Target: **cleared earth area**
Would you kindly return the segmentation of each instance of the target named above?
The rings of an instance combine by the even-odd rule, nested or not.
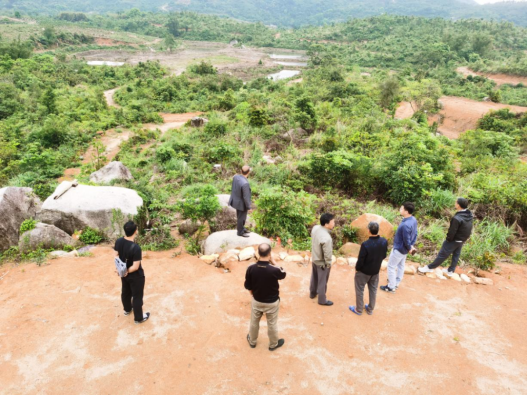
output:
[[[173,257],[175,251],[144,254],[143,266],[146,273],[145,310],[152,313],[151,320],[141,325],[135,325],[132,317],[123,315],[120,299],[120,281],[113,272],[113,250],[107,246],[93,249],[93,257],[55,259],[40,268],[33,263],[18,266],[4,265],[0,270],[0,381],[2,394],[43,393],[134,394],[138,393],[305,394],[387,393],[392,394],[527,394],[526,300],[527,296],[526,266],[502,264],[502,274],[486,274],[495,281],[493,286],[467,285],[451,280],[436,280],[417,276],[406,276],[397,294],[379,294],[374,316],[356,316],[346,308],[354,302],[353,267],[335,265],[332,269],[327,294],[336,305],[323,308],[307,297],[311,268],[293,263],[281,263],[289,274],[281,284],[280,336],[287,341],[279,350],[269,353],[265,319],[262,323],[257,349],[250,349],[246,340],[250,310],[250,296],[243,286],[245,271],[249,261],[230,264],[230,272],[204,264],[200,259],[184,254]]]

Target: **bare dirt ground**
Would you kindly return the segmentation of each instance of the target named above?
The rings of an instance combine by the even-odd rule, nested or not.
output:
[[[456,70],[457,72],[462,74],[467,77],[468,75],[477,76],[475,75],[483,76],[496,82],[498,86],[505,84],[517,85],[517,84],[521,83],[526,86],[527,84],[527,76],[517,76],[502,74],[498,74],[478,72],[473,71],[467,67],[458,67]]]
[[[269,56],[269,52],[286,52],[298,55],[304,55],[303,51],[284,50],[280,49],[256,48],[238,48],[225,43],[194,41],[184,41],[182,48],[170,52],[164,51],[93,50],[76,53],[77,58],[83,58],[87,60],[117,61],[135,64],[149,60],[153,61],[158,60],[163,65],[168,67],[174,75],[182,73],[190,64],[197,63],[202,60],[210,62],[222,72],[230,72],[234,74],[249,68],[260,68],[266,73],[266,69],[278,66]],[[258,64],[262,59],[262,65]]]
[[[482,102],[460,97],[444,96],[440,98],[444,108],[436,115],[429,118],[429,122],[440,120],[439,124],[438,131],[449,138],[454,139],[459,137],[461,133],[476,128],[478,120],[491,110],[497,110],[507,108],[514,113],[527,112],[527,107],[502,104],[490,102]]]
[[[410,102],[404,101],[405,102],[400,102],[397,109],[395,113],[395,118],[398,119],[405,119],[410,118],[413,116],[414,112],[413,106]]]
[[[257,349],[250,349],[246,340],[250,310],[250,296],[243,286],[247,262],[232,263],[228,274],[186,254],[172,259],[172,252],[147,253],[143,261],[146,277],[144,309],[151,312],[151,320],[141,325],[134,325],[132,317],[123,316],[120,298],[120,282],[113,272],[112,250],[106,246],[93,249],[94,257],[56,259],[41,267],[29,263],[18,266],[4,265],[0,270],[0,372],[0,393],[91,394],[356,394],[527,394],[526,300],[527,296],[526,267],[505,264],[501,275],[488,275],[495,281],[495,286],[467,285],[449,280],[434,280],[416,275],[406,276],[397,294],[378,293],[378,302],[373,316],[352,314],[347,307],[354,303],[353,270],[347,266],[333,266],[327,295],[336,304],[332,307],[322,307],[307,297],[311,268],[291,263],[281,263],[289,275],[281,282],[280,335],[287,341],[281,349],[269,353],[265,319],[262,323]]]

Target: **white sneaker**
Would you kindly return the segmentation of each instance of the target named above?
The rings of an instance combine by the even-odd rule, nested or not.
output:
[[[443,273],[448,276],[451,277],[453,276],[454,272],[447,271],[449,270],[447,269],[443,269]]]
[[[426,266],[420,267],[418,268],[418,272],[422,274],[433,272],[432,268],[431,270],[426,264]]]

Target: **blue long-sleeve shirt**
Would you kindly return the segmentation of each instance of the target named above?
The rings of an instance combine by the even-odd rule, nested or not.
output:
[[[403,254],[407,254],[411,248],[416,242],[418,234],[417,229],[417,221],[414,216],[410,216],[409,218],[404,218],[398,227],[394,239],[393,248],[397,250]]]

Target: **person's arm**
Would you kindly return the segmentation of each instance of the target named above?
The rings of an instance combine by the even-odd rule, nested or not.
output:
[[[250,271],[250,267],[248,267],[246,271],[245,281],[244,285],[245,289],[247,289],[252,295],[252,287]]]
[[[384,246],[384,253],[383,257],[384,255],[383,259],[385,259],[387,257],[388,251],[388,243],[385,239]]]
[[[285,279],[286,275],[286,273],[283,268],[278,266],[273,258],[274,257],[270,257],[270,261],[269,261],[271,265],[277,268],[280,272],[277,272],[277,279],[280,280],[281,280]]]
[[[139,245],[135,245],[133,249],[133,264],[132,266],[128,268],[128,273],[130,273],[138,271],[141,264],[142,256],[142,251]]]
[[[332,263],[333,248],[332,244],[332,240],[330,237],[322,243],[322,249],[325,262],[325,267],[326,267],[330,268]]]
[[[446,236],[446,240],[449,242],[453,241],[456,234],[460,225],[459,221],[454,217],[451,219],[450,226],[448,232]]]
[[[366,248],[365,248],[364,244],[361,244],[360,251],[358,257],[358,258],[355,269],[357,270],[355,271],[361,271],[362,267],[363,267],[368,253]]]
[[[407,251],[411,251],[413,247],[412,240],[413,240],[412,229],[412,228],[407,225],[404,225],[403,234],[403,242],[404,246]]]
[[[242,187],[241,191],[242,193],[242,198],[244,202],[247,211],[251,209],[251,192],[249,183],[245,183]]]

